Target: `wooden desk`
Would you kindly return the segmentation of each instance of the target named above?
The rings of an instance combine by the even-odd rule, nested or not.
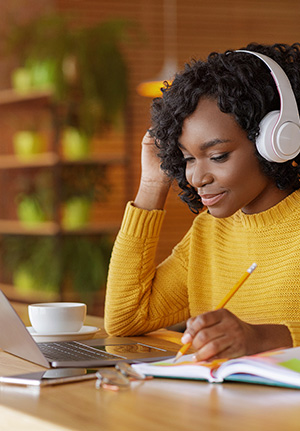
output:
[[[184,380],[155,379],[144,382],[133,382],[130,388],[116,392],[95,388],[95,381],[90,381],[47,387],[40,389],[0,385],[0,406],[1,430],[60,431],[65,430],[94,431],[189,431],[193,430],[202,431],[300,431],[300,390],[296,390],[237,383],[215,384]],[[40,367],[0,351],[0,371],[1,375],[31,371],[39,371]],[[180,334],[162,330],[141,338],[156,345],[177,350],[177,346],[169,342],[179,342]],[[88,324],[101,326],[103,320],[90,316],[87,321]],[[27,317],[22,307],[17,310],[28,325]]]

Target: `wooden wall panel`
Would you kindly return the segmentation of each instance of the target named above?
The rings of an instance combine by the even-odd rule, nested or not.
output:
[[[163,0],[53,0],[50,2],[57,10],[74,14],[74,24],[91,24],[112,17],[121,17],[138,22],[141,32],[133,35],[131,41],[124,44],[124,52],[128,62],[129,72],[129,97],[126,115],[127,123],[126,133],[119,142],[120,151],[127,151],[130,157],[128,171],[115,171],[116,167],[111,171],[113,189],[112,200],[109,207],[99,206],[95,213],[95,217],[113,218],[120,223],[126,200],[134,197],[138,185],[140,168],[140,141],[149,124],[149,110],[151,101],[138,95],[135,87],[142,81],[154,77],[161,69],[164,57],[163,30]],[[215,0],[211,1],[185,0],[177,0],[177,38],[176,45],[179,67],[192,58],[206,57],[209,52],[216,50],[235,49],[254,41],[266,43],[285,42],[290,43],[300,40],[300,0]],[[194,218],[185,205],[180,202],[175,191],[171,191],[167,206],[167,215],[158,252],[158,261],[164,258],[185,233]]]

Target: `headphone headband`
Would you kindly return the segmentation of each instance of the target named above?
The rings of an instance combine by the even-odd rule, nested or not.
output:
[[[286,74],[279,64],[269,57],[263,54],[252,51],[242,50],[237,50],[234,52],[251,54],[259,58],[268,66],[276,85],[280,98],[280,111],[273,111],[265,116],[260,125],[260,134],[256,141],[257,148],[261,155],[268,160],[280,163],[292,159],[297,156],[300,151],[300,122],[298,108],[296,100],[289,80]]]
[[[246,53],[251,54],[261,59],[268,67],[276,84],[277,89],[280,97],[281,105],[281,110],[279,121],[280,121],[283,115],[288,119],[299,122],[299,116],[298,109],[297,105],[290,82],[286,74],[280,65],[271,58],[263,54],[252,51],[242,50],[237,50],[234,52],[242,52]]]

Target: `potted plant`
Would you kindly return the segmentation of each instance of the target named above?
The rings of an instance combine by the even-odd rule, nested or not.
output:
[[[11,271],[14,285],[18,292],[22,295],[41,290],[47,293],[59,294],[63,285],[70,284],[81,300],[88,303],[93,303],[93,295],[103,288],[105,284],[112,243],[108,237],[96,237],[92,238],[82,237],[39,237],[12,235],[4,235],[1,240],[4,264]]]
[[[69,126],[64,128],[61,141],[62,147],[62,153],[66,160],[76,160],[81,159],[87,157],[90,151],[90,144],[91,140],[87,134],[74,127]]]
[[[60,257],[57,252],[58,248],[55,239],[50,237],[41,237],[10,235],[4,235],[1,240],[1,244],[3,252],[3,260],[6,267],[11,271],[14,285],[21,294],[25,294],[32,291],[43,290],[58,293],[62,280],[62,266]],[[51,267],[48,266],[51,261]]]
[[[12,82],[16,89],[31,89],[52,88],[56,99],[64,105],[65,111],[63,126],[77,128],[79,132],[91,136],[109,124],[119,126],[121,121],[127,94],[127,68],[120,45],[126,38],[129,28],[132,24],[127,21],[114,19],[99,23],[93,26],[76,28],[65,15],[52,13],[38,17],[25,24],[15,26],[7,37],[7,50],[18,56],[19,60],[19,67],[12,73]]]
[[[97,201],[105,199],[109,188],[106,175],[106,167],[94,164],[81,165],[65,165],[61,167],[60,183],[61,221],[62,227],[66,229],[74,229],[79,228],[88,223],[92,204]],[[20,221],[31,226],[34,224],[46,221],[53,221],[55,200],[53,172],[45,170],[39,170],[31,175],[25,174],[17,176],[16,181],[16,188],[18,192],[16,201],[17,205],[17,215]]]
[[[84,160],[90,150],[89,144],[92,138],[102,132],[108,127],[123,128],[123,113],[126,101],[127,89],[127,70],[121,46],[127,35],[131,24],[122,20],[110,20],[90,26],[74,27],[68,18],[60,14],[39,16],[24,25],[20,24],[13,27],[7,38],[7,50],[18,58],[19,69],[12,72],[12,78],[16,91],[26,92],[36,89],[51,89],[57,114],[56,123],[60,143],[64,145],[62,162],[50,172],[50,168],[24,170],[19,178],[19,194],[17,198],[18,216],[26,224],[57,219],[56,205],[61,202],[59,215],[60,221],[65,230],[75,230],[70,234],[51,237],[23,235],[3,236],[2,245],[5,264],[9,266],[13,275],[14,281],[18,288],[48,289],[56,292],[68,285],[83,296],[97,290],[104,285],[111,245],[108,237],[101,235],[86,237],[77,235],[75,229],[84,226],[89,216],[89,208],[96,199],[103,199],[108,189],[105,168]],[[77,160],[83,158],[81,163],[65,163],[67,159]],[[53,187],[54,181],[59,183],[59,187]],[[58,189],[59,196],[53,194]]]
[[[12,275],[13,283],[20,294],[25,295],[29,292],[41,290],[47,293],[59,294],[64,287],[71,286],[81,299],[87,302],[91,302],[95,292],[105,285],[106,275],[111,251],[112,243],[108,236],[97,235],[92,237],[78,236],[74,230],[74,235],[70,236],[49,237],[41,236],[5,235],[2,239],[3,260]],[[88,220],[89,209],[93,202],[99,199],[104,200],[109,189],[106,178],[106,171],[102,166],[93,165],[66,165],[61,168],[61,198],[63,202],[62,213],[62,227],[69,230],[82,227]],[[53,220],[54,210],[53,176],[50,171],[37,171],[30,177],[26,175],[17,177],[17,186],[19,190],[17,211],[20,220],[26,225],[31,227],[36,223]]]
[[[67,165],[62,168],[61,175],[61,185],[62,183],[61,199],[63,203],[62,214],[62,226],[67,229],[72,229],[82,227],[89,221],[90,211],[93,202],[100,200],[104,200],[109,188],[107,183],[105,167],[97,165]]]
[[[14,151],[17,156],[22,159],[27,159],[37,154],[41,153],[45,151],[46,145],[45,141],[40,134],[33,130],[22,130],[14,133],[13,140]]]
[[[16,197],[17,213],[18,219],[26,226],[53,220],[54,214],[54,202],[55,198],[54,194],[53,175],[50,171],[45,170],[31,172],[31,176],[27,173],[20,174],[16,178],[16,189],[18,193]]]

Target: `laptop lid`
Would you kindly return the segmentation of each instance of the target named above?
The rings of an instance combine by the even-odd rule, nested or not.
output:
[[[113,365],[122,360],[129,362],[136,362],[140,361],[145,362],[163,359],[170,357],[174,357],[174,352],[138,342],[126,337],[110,337],[99,339],[94,339],[83,342],[71,342],[80,347],[89,347],[105,354],[103,358],[93,358],[81,360],[71,357],[60,360],[48,358],[43,354],[39,346],[45,343],[37,343],[33,338],[16,312],[2,291],[0,289],[0,346],[5,352],[10,353],[21,358],[48,368],[69,367],[97,367]],[[69,344],[70,342],[59,342],[61,346]]]
[[[30,334],[14,309],[2,291],[0,289],[0,346],[4,351],[12,354],[45,367],[50,368],[50,363],[44,356],[38,347],[38,346]]]

